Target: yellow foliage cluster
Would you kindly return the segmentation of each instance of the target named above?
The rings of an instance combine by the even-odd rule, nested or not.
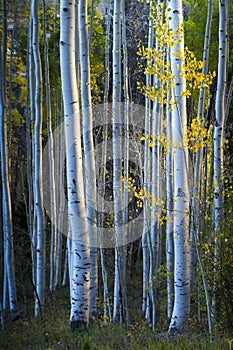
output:
[[[153,101],[157,100],[159,104],[164,105],[168,100],[171,109],[176,106],[177,102],[174,98],[172,100],[171,92],[174,87],[175,78],[171,68],[170,59],[170,49],[180,41],[183,35],[183,26],[173,30],[169,27],[169,9],[165,10],[163,4],[159,4],[161,5],[152,7],[151,14],[151,20],[153,18],[156,41],[155,48],[148,48],[144,46],[139,46],[137,54],[146,60],[147,64],[144,70],[145,75],[149,75],[153,76],[154,83],[149,85],[143,86],[138,81],[138,89],[151,100]],[[182,96],[190,97],[195,90],[199,90],[201,88],[208,88],[211,84],[213,79],[216,75],[215,72],[204,75],[202,71],[204,65],[203,61],[197,60],[195,54],[186,47],[184,55],[180,50],[174,56],[180,61],[176,68],[180,71],[180,76],[186,79],[186,90],[180,95]]]
[[[152,148],[156,146],[156,144],[157,144],[163,148],[163,152],[166,154],[168,150],[168,148],[172,146],[172,141],[168,139],[167,135],[164,133],[160,135],[158,135],[156,136],[151,134],[149,135],[142,135],[140,139],[142,141],[147,141],[147,147]]]
[[[186,80],[186,96],[190,96],[193,90],[203,88],[209,88],[209,87],[212,83],[213,78],[216,76],[216,72],[210,73],[210,72],[206,75],[202,74],[202,70],[204,66],[204,62],[202,61],[197,60],[195,54],[186,47],[185,50],[184,66],[183,67],[184,71],[180,73]]]
[[[191,125],[187,127],[186,136],[185,134],[185,139],[187,143],[188,148],[195,153],[196,152],[202,147],[204,147],[209,143],[210,137],[212,130],[212,126],[210,126],[209,131],[203,123],[201,119],[202,118],[197,117],[192,119]]]

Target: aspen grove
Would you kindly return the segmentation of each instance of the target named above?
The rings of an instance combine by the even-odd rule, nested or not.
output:
[[[47,328],[54,311],[63,322],[57,342],[62,348],[103,349],[160,348],[156,341],[166,342],[168,350],[171,342],[182,342],[177,335],[187,336],[200,333],[207,334],[207,344],[215,344],[219,335],[231,349],[233,324],[233,294],[232,177],[233,155],[232,140],[233,106],[232,102],[233,84],[232,3],[228,0],[68,0],[55,0],[11,1],[1,0],[0,61],[0,152],[1,156],[0,223],[0,316],[2,333],[28,319]],[[114,345],[98,343],[107,328],[116,333]],[[77,345],[69,347],[62,338],[62,328],[68,326],[72,331],[67,339],[75,339]],[[45,337],[51,349],[56,347],[51,342],[52,334],[48,329]],[[4,348],[13,348],[15,342],[6,336]],[[117,335],[121,328],[126,335],[122,338]],[[139,341],[140,332],[147,337]],[[93,336],[95,327],[99,327],[97,335]]]

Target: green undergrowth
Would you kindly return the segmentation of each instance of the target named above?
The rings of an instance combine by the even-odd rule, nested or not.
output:
[[[71,332],[68,320],[68,314],[64,313],[64,309],[49,312],[43,319],[34,320],[33,318],[23,317],[13,322],[7,321],[5,325],[5,330],[0,333],[0,349],[3,350],[88,350],[119,350],[130,349],[135,350],[140,349],[153,350],[159,350],[166,349],[171,350],[176,349],[209,350],[230,349],[233,341],[229,336],[220,336],[210,345],[207,333],[195,333],[188,329],[185,336],[178,336],[169,339],[166,332],[159,334],[151,329],[146,323],[142,321],[134,323],[127,327],[124,325],[104,325],[102,321],[97,321],[87,329],[82,328],[74,332]]]
[[[6,318],[4,331],[0,331],[0,350],[129,350],[137,350],[141,349],[150,350],[171,350],[175,349],[182,350],[233,350],[233,335],[229,335],[224,329],[219,327],[219,334],[211,345],[209,342],[207,323],[205,318],[201,324],[194,322],[195,317],[191,318],[184,336],[168,337],[167,331],[169,324],[166,320],[166,300],[160,295],[160,302],[157,308],[158,312],[158,323],[155,331],[152,330],[150,325],[144,321],[140,311],[141,307],[141,293],[140,288],[135,288],[135,285],[140,285],[140,281],[139,274],[135,273],[134,276],[128,279],[129,298],[128,305],[129,325],[111,324],[106,324],[103,315],[103,306],[100,299],[97,303],[98,312],[95,322],[91,324],[88,329],[81,328],[72,333],[69,324],[69,297],[68,288],[57,289],[56,293],[46,295],[46,304],[43,318],[33,319],[33,313],[34,301],[32,295],[26,295],[18,302],[21,306],[21,317],[13,321]]]

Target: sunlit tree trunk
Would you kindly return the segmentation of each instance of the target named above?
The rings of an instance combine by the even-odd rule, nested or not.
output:
[[[105,49],[105,75],[104,94],[104,103],[107,103],[109,98],[110,78],[110,47],[111,43],[110,39],[111,29],[112,18],[113,4],[113,0],[109,0],[109,3],[107,9],[107,13],[105,17],[106,19],[106,30]]]
[[[152,159],[151,170],[152,175],[151,178],[151,205],[150,242],[151,246],[150,259],[150,271],[149,280],[151,301],[152,317],[152,328],[155,329],[156,315],[156,307],[157,273],[159,266],[160,235],[159,218],[159,212],[158,212],[160,197],[161,171],[161,148],[159,142],[159,137],[161,136],[162,116],[162,107],[161,103],[156,96],[153,102],[152,121],[152,126],[151,126],[153,145],[151,152]],[[154,74],[153,79],[154,79],[153,84],[154,88],[159,91],[162,88],[160,78],[157,74]],[[162,48],[160,46],[158,42],[158,33],[154,33],[156,34],[155,43],[155,48],[156,52],[160,53]],[[157,5],[156,7],[157,11],[161,11],[160,8],[160,1],[157,1]],[[162,63],[162,58],[161,60],[161,65],[160,69],[163,70]]]
[[[35,73],[35,113],[34,136],[34,178],[33,182],[34,188],[34,205],[36,225],[36,275],[35,284],[36,292],[35,313],[35,317],[38,317],[44,305],[45,299],[45,248],[43,204],[42,189],[42,71],[39,47],[39,34],[38,11],[38,0],[33,0],[31,7],[32,29],[32,42]]]
[[[181,332],[188,320],[190,308],[190,257],[189,234],[189,196],[188,179],[187,148],[184,142],[184,133],[187,122],[186,119],[186,99],[183,94],[186,89],[186,83],[183,75],[184,49],[184,39],[183,34],[177,33],[178,29],[182,28],[183,19],[182,10],[182,0],[172,0],[168,2],[168,8],[171,8],[169,25],[174,34],[175,43],[171,48],[171,70],[174,77],[174,86],[172,89],[172,97],[174,101],[174,105],[172,111],[172,124],[173,142],[174,164],[174,192],[173,196],[174,208],[174,306],[170,325],[169,332],[179,331]]]
[[[167,100],[166,119],[166,129],[167,143],[166,166],[166,214],[167,218],[166,225],[166,259],[167,281],[167,315],[169,321],[172,316],[173,306],[174,284],[173,271],[174,273],[174,252],[173,229],[173,175],[173,165],[172,142],[171,114],[170,105],[170,99],[168,96]]]
[[[113,58],[112,57],[113,87],[113,102],[112,106],[113,120],[112,134],[113,150],[113,189],[114,211],[115,242],[116,246],[115,251],[115,262],[114,291],[113,320],[122,322],[124,317],[126,316],[124,307],[126,298],[125,271],[125,258],[126,250],[124,238],[122,232],[121,226],[123,222],[123,213],[122,209],[123,199],[123,188],[121,179],[122,173],[122,165],[123,149],[122,136],[123,130],[122,126],[124,122],[123,116],[124,111],[120,102],[122,95],[122,80],[121,73],[122,75],[121,62],[122,24],[121,22],[122,6],[121,0],[114,0],[113,27],[113,48],[112,52]]]
[[[59,198],[59,204],[57,218],[57,231],[58,231],[56,255],[56,269],[55,282],[55,286],[58,286],[62,279],[62,284],[66,282],[67,271],[63,271],[63,278],[62,275],[62,255],[63,250],[62,249],[63,238],[64,226],[64,220],[66,220],[67,210],[65,214],[66,202],[63,195],[59,195],[64,192],[64,178],[65,178],[63,161],[65,153],[65,148],[64,129],[62,128],[61,132],[58,139],[57,144],[55,143],[56,150],[57,154],[60,154],[60,157],[55,158],[57,162],[55,163],[56,168],[58,172],[57,175],[60,181],[57,185],[59,193],[57,197]],[[67,263],[66,265],[67,257],[67,248],[66,250],[64,260],[65,260],[64,265],[64,269],[68,270],[67,269]],[[64,125],[63,118],[61,118],[61,125],[65,126]],[[64,274],[65,276],[65,282],[64,279]]]
[[[61,21],[60,44],[60,64],[64,105],[65,130],[66,148],[67,172],[67,184],[69,221],[71,229],[71,243],[70,254],[72,254],[72,259],[70,263],[70,269],[71,279],[70,283],[71,307],[70,321],[71,329],[74,330],[82,324],[88,325],[89,321],[90,287],[90,255],[88,231],[86,216],[83,176],[81,140],[80,121],[79,100],[76,76],[75,53],[75,1],[62,0],[60,4],[60,17]]]
[[[98,185],[98,191],[101,199],[98,203],[98,226],[100,226],[98,233],[99,237],[100,249],[100,259],[103,288],[104,315],[104,321],[106,324],[107,320],[112,321],[112,312],[110,303],[110,299],[108,283],[108,275],[104,256],[103,241],[104,238],[102,229],[104,224],[104,200],[106,192],[105,187],[106,166],[101,166],[100,173]],[[109,0],[107,6],[105,19],[106,23],[105,52],[105,76],[104,91],[104,95],[103,99],[105,112],[104,115],[105,119],[103,129],[102,144],[103,144],[100,156],[102,160],[102,164],[106,165],[107,159],[108,126],[109,114],[110,110],[110,106],[108,103],[110,90],[110,50],[111,42],[110,44],[111,30],[112,17],[113,7],[113,0]]]
[[[6,91],[6,65],[7,43],[7,16],[6,1],[2,0],[3,20],[1,53],[0,72],[0,143],[1,165],[2,198],[2,216],[3,220],[4,250],[4,278],[3,309],[5,312],[9,308],[12,314],[16,312],[16,305],[17,299],[14,264],[14,255],[13,234],[11,205],[10,188],[9,177],[8,158],[7,135],[7,125],[5,113]]]
[[[97,237],[96,214],[96,185],[95,162],[93,138],[93,122],[91,97],[90,74],[90,59],[88,37],[87,1],[88,0],[79,0],[79,29],[80,61],[81,83],[81,98],[83,121],[83,138],[84,150],[85,172],[85,183],[86,205],[86,212],[90,244],[90,318],[93,318],[96,311],[96,303],[98,280],[97,255],[98,253],[97,244],[98,246]]]
[[[142,312],[144,313],[146,320],[150,321],[149,298],[149,246],[150,224],[149,226],[150,219],[149,215],[150,211],[148,210],[150,203],[148,203],[148,196],[145,197],[143,204],[144,217],[143,226],[142,241],[143,263],[143,291]],[[149,142],[149,138],[151,127],[150,128],[151,120],[151,102],[147,94],[145,97],[145,137],[144,160],[144,175],[143,188],[146,193],[150,193],[151,186],[150,185],[151,178],[150,171],[151,162],[150,153]],[[153,46],[154,36],[153,20],[152,17],[149,21],[148,42],[148,48],[152,49]],[[146,76],[146,84],[147,86],[151,85],[152,81],[152,77],[149,73]],[[150,10],[151,12],[152,3],[150,5]]]
[[[122,70],[123,79],[122,79],[124,95],[124,107],[122,111],[124,115],[123,123],[124,125],[124,131],[123,152],[122,156],[123,158],[123,177],[125,180],[129,178],[129,156],[130,152],[129,133],[129,119],[128,117],[130,113],[129,98],[129,86],[128,65],[128,61],[127,38],[126,31],[125,0],[121,0],[121,24],[122,28],[121,32],[122,50],[123,69]],[[126,260],[127,244],[122,248],[120,253],[121,255],[121,260],[122,268],[121,266],[122,282],[121,286],[122,290],[122,305],[124,313],[123,316],[126,323],[128,324],[129,320],[127,301],[126,268]],[[127,186],[123,186],[122,193],[122,222],[125,231],[124,233],[127,238],[129,233],[128,230],[128,201],[129,199]]]
[[[64,178],[63,163],[65,150],[64,137],[64,129],[63,127],[57,141],[54,137],[54,173],[55,179],[59,178],[59,183],[56,184],[56,189],[57,231],[56,263],[55,264],[55,288],[63,282],[62,272],[62,265],[66,266],[63,261],[63,256],[67,253],[67,249],[63,255],[62,244],[63,246],[63,222],[66,215],[64,211],[65,207],[65,202],[63,194],[64,188]],[[54,103],[55,129],[60,128],[60,124],[64,126],[63,121],[63,106],[62,95],[60,87],[58,84],[60,76],[55,76],[54,85],[55,86],[54,93]],[[59,49],[57,49],[57,43],[58,42],[54,41],[53,52],[53,56],[56,61],[56,68],[59,69]],[[58,18],[59,8],[59,4],[57,0],[54,7],[56,19]],[[59,25],[55,19],[53,29],[53,33],[56,34]],[[59,157],[55,156],[59,154]]]
[[[213,315],[215,315],[217,311],[216,288],[217,271],[219,260],[219,235],[221,228],[221,224],[223,209],[223,176],[224,154],[224,125],[225,117],[226,95],[227,74],[228,52],[228,4],[228,0],[219,0],[219,48],[218,63],[217,86],[215,109],[214,134],[213,137],[213,167],[214,171],[213,186],[214,193],[213,200],[213,225],[215,238],[214,269],[214,281],[213,292],[212,309]]]
[[[33,32],[33,25],[32,14],[31,12],[30,17],[28,35],[28,88],[29,92],[28,99],[28,113],[26,122],[27,130],[27,173],[28,195],[28,226],[31,243],[31,250],[32,272],[32,281],[35,286],[36,264],[36,239],[34,229],[34,190],[33,186],[34,170],[34,156],[33,135],[32,137],[33,132],[32,128],[35,115],[34,85],[35,81],[34,61],[33,56],[33,49],[32,45],[33,39],[32,40]]]
[[[50,203],[50,217],[51,221],[50,228],[51,232],[50,249],[50,281],[49,285],[50,291],[54,291],[55,287],[56,256],[57,242],[57,220],[56,213],[57,215],[56,206],[55,169],[54,166],[54,145],[52,129],[52,118],[51,103],[50,80],[50,76],[48,50],[48,44],[46,34],[47,34],[46,27],[46,14],[47,8],[44,0],[43,5],[43,13],[44,17],[43,22],[44,48],[44,56],[45,74],[46,96],[46,108],[47,120],[48,142],[49,173]]]

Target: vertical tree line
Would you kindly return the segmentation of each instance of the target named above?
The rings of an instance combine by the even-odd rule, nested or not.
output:
[[[15,270],[20,268],[14,257],[22,239],[27,249],[26,261],[29,265],[31,290],[34,298],[36,319],[44,313],[47,291],[54,294],[57,288],[68,286],[70,298],[70,327],[74,330],[95,320],[99,313],[103,313],[105,323],[110,322],[130,324],[135,315],[132,309],[141,309],[143,317],[155,330],[163,313],[169,334],[183,333],[191,316],[199,321],[207,316],[210,340],[213,334],[213,319],[217,322],[222,308],[219,293],[222,289],[221,278],[225,278],[220,266],[222,259],[226,267],[230,249],[223,251],[230,220],[227,216],[227,210],[232,210],[227,198],[232,199],[231,178],[227,170],[226,155],[232,152],[231,148],[227,149],[226,134],[227,123],[233,123],[230,116],[232,87],[228,77],[232,69],[229,58],[231,54],[229,2],[220,0],[217,13],[211,0],[206,7],[205,29],[202,35],[201,50],[195,50],[195,42],[189,42],[188,37],[193,14],[202,1],[195,5],[180,0],[128,2],[124,0],[94,1],[34,1],[25,3],[27,18],[20,22],[20,39],[13,45],[11,41],[11,10],[21,13],[21,9],[3,0],[1,4],[0,120],[1,186],[1,291],[4,314],[16,315],[19,307],[17,296],[19,282]],[[12,195],[14,160],[14,137],[23,149],[26,164],[22,166],[22,179],[14,193],[23,192],[23,221],[18,203],[12,214]],[[211,52],[213,45],[218,45],[215,72],[209,72]],[[138,300],[133,300],[132,280],[137,277]],[[214,10],[219,22],[218,38],[213,30]],[[132,44],[131,35],[140,28],[137,47]],[[22,232],[18,236],[16,227],[22,225]]]

